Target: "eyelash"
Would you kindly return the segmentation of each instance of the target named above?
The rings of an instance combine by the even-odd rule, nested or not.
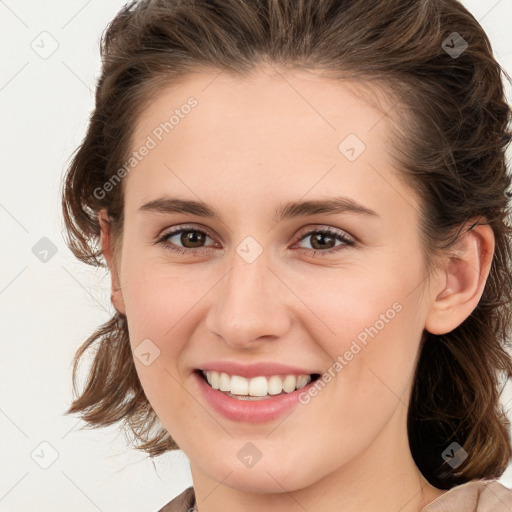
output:
[[[310,249],[306,248],[299,248],[310,254],[325,254],[329,255],[340,251],[355,245],[357,243],[340,232],[329,228],[320,228],[309,231],[301,236],[298,243],[315,234],[320,234],[329,235],[345,244],[344,246],[336,246],[327,250]],[[190,227],[180,227],[180,228],[167,232],[157,238],[155,244],[163,244],[166,249],[176,253],[185,254],[193,253],[198,251],[201,252],[212,248],[210,247],[204,247],[193,249],[185,248],[170,244],[169,239],[178,234],[189,231],[200,233],[212,238],[206,231]]]

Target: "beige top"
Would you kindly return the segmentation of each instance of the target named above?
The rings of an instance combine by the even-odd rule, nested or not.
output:
[[[419,512],[512,512],[512,490],[504,486],[496,480],[474,480],[464,484],[454,487],[444,493],[432,501]],[[157,512],[192,512],[195,508],[195,497],[192,485],[186,489],[180,494]]]

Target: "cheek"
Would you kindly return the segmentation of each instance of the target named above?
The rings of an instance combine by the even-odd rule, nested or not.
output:
[[[190,335],[187,329],[189,324],[187,315],[198,301],[201,295],[199,290],[195,291],[183,277],[183,267],[171,274],[169,265],[164,273],[164,266],[140,261],[129,257],[124,261],[122,287],[130,340],[137,372],[145,392],[157,413],[159,405],[169,400],[169,396],[175,397],[173,404],[180,406],[180,386],[178,382],[183,378],[179,364],[180,359]]]
[[[186,319],[187,313],[197,305],[210,286],[205,273],[200,275],[196,272],[189,272],[185,266],[173,265],[156,260],[137,258],[126,258],[123,269],[123,282],[122,286],[127,318],[131,324],[133,333],[139,338],[153,336],[158,343],[162,344],[169,339],[177,339],[173,331],[179,323]]]
[[[333,361],[329,372],[333,376],[331,389],[341,399],[338,403],[348,405],[357,403],[356,407],[361,415],[368,411],[368,403],[383,411],[396,404],[402,395],[406,396],[410,383],[423,328],[421,306],[417,286],[420,267],[415,260],[406,272],[396,258],[382,258],[378,264],[370,265],[363,273],[342,269],[325,272],[329,279],[318,274],[313,287],[303,279],[304,285],[296,288],[311,312],[302,318],[308,319],[305,328]],[[297,277],[294,283],[302,283]]]
[[[392,277],[398,275],[392,268],[392,263],[381,260],[379,265],[368,265],[363,268],[350,268],[328,269],[306,277],[302,274],[287,276],[289,281],[294,283],[294,291],[304,305],[302,319],[307,320],[307,329],[314,334],[317,342],[330,346],[329,354],[334,358],[350,349],[354,341],[363,347],[374,339],[385,338],[393,329],[397,335],[403,320],[407,296],[410,289],[405,281],[407,277],[402,274],[399,278]]]

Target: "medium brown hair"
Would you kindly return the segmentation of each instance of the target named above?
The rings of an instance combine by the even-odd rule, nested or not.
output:
[[[393,124],[394,144],[388,148],[400,174],[421,200],[420,230],[427,268],[432,268],[435,256],[449,250],[460,236],[478,220],[490,225],[495,235],[495,253],[480,303],[463,323],[444,336],[426,332],[420,349],[408,412],[408,430],[411,452],[419,469],[431,484],[444,490],[477,478],[497,478],[503,473],[511,457],[508,421],[499,400],[503,384],[512,377],[512,362],[507,350],[511,328],[512,288],[510,207],[506,193],[511,181],[506,165],[505,149],[510,140],[510,109],[505,100],[502,76],[509,77],[495,60],[488,37],[473,16],[456,0],[197,0],[144,0],[126,5],[108,26],[101,40],[102,72],[96,87],[95,105],[84,140],[73,156],[63,187],[62,204],[68,245],[77,258],[91,265],[105,266],[99,241],[98,211],[106,208],[117,241],[123,233],[123,186],[114,187],[106,195],[95,194],[122,166],[130,152],[134,126],[148,99],[164,86],[171,86],[200,69],[220,70],[237,75],[247,74],[264,62],[296,69],[321,72],[340,79],[350,78],[381,86],[408,114]],[[140,443],[137,447],[152,457],[179,447],[160,423],[141,386],[131,352],[126,318],[118,312],[86,340],[74,357],[73,388],[76,395],[78,364],[85,354],[96,348],[85,385],[66,413],[78,413],[92,428],[121,421]],[[454,469],[442,459],[442,452],[455,441],[469,454],[466,460]],[[451,55],[456,31],[469,45],[459,56]]]

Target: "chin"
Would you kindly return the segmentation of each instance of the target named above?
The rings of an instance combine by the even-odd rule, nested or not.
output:
[[[302,487],[295,482],[291,482],[292,487],[290,489],[290,482],[285,482],[277,475],[270,470],[270,475],[263,470],[256,473],[251,473],[249,469],[247,472],[240,472],[238,471],[231,473],[229,477],[224,480],[223,484],[229,487],[243,492],[263,494],[272,493],[283,493],[285,488],[288,491],[294,491]]]
[[[297,471],[297,466],[294,471],[285,464],[276,466],[277,462],[270,461],[265,464],[261,460],[251,468],[235,467],[231,464],[222,465],[210,473],[213,479],[218,481],[229,487],[240,491],[252,493],[283,493],[284,490],[292,492],[308,486],[315,482],[311,474],[305,474]]]

